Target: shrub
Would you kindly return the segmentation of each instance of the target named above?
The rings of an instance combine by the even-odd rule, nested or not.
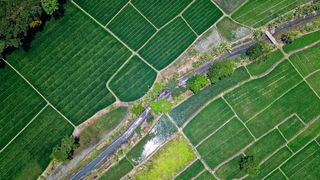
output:
[[[167,113],[171,111],[172,107],[172,105],[168,100],[164,99],[160,99],[158,100],[150,103],[150,106],[155,114],[163,113]]]
[[[187,83],[187,87],[195,93],[198,93],[202,88],[206,87],[209,83],[209,82],[208,78],[204,75],[196,75],[192,76],[192,77],[188,79]]]
[[[72,137],[66,136],[61,140],[61,144],[54,147],[51,156],[51,158],[59,162],[62,162],[68,159],[72,159],[73,154],[74,150],[77,146],[76,147],[75,141]]]
[[[138,105],[133,105],[130,109],[131,113],[135,115],[138,115],[142,113],[144,109],[142,105],[143,104],[136,104]]]
[[[269,54],[267,53],[271,52],[271,48],[269,44],[265,42],[261,41],[258,42],[247,50],[246,53],[246,54],[249,58],[251,60],[255,60],[260,57],[266,55],[264,54]]]
[[[228,61],[223,61],[215,63],[210,67],[208,74],[208,76],[212,84],[213,84],[222,79],[223,78],[228,77],[232,75],[236,67],[234,61],[230,60],[226,60]]]
[[[250,176],[255,176],[259,174],[260,173],[260,169],[259,162],[252,156],[246,156],[241,158],[239,163],[240,169],[241,170]]]

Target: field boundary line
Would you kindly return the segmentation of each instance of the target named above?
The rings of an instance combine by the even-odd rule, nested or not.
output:
[[[231,105],[229,103],[224,97],[223,95],[222,98],[227,105],[228,105],[231,110],[239,120],[242,124],[247,130],[253,138],[256,143],[257,139],[251,131],[242,120],[238,115]]]
[[[191,180],[195,180],[197,178],[203,173],[208,170],[205,168],[203,170],[199,172],[196,176],[192,177]]]
[[[24,132],[25,129],[39,116],[48,106],[48,104],[46,104],[29,122],[13,137],[0,151],[0,153],[4,151],[22,132]]]
[[[200,160],[198,158],[196,159],[189,164],[187,165],[189,166],[186,166],[183,168],[177,173],[173,176],[173,180],[174,179],[180,175],[181,173],[182,175],[182,171],[183,172],[188,168],[194,164],[192,163],[194,163],[198,160]]]
[[[211,133],[206,137],[199,142],[199,143],[195,145],[196,148],[200,145],[205,141],[215,134],[217,132],[220,130],[233,119],[237,116],[235,115],[234,115],[230,118],[220,126]]]
[[[284,175],[287,180],[289,180],[289,179],[286,174],[285,174],[281,168],[278,168],[279,171]]]
[[[232,11],[229,15],[230,17],[242,7],[246,4],[247,4],[249,0],[245,0],[242,4]],[[233,19],[233,18],[232,17],[232,19]]]
[[[182,19],[191,30],[198,38],[199,35],[198,34],[191,26],[182,15],[180,16]]]
[[[228,14],[217,4],[215,4],[217,3],[213,1],[215,0],[210,0],[212,4],[213,4],[222,12],[224,16],[228,16]]]
[[[287,55],[288,55],[289,58],[294,55],[297,55],[298,53],[310,48],[311,48],[318,45],[320,42],[320,40],[317,41],[312,43],[308,45],[303,47],[287,53],[288,52],[285,52],[282,48],[283,53]],[[310,34],[313,33],[313,32],[309,33],[308,33],[303,36],[305,36]],[[315,32],[317,31],[313,31]]]
[[[114,16],[109,20],[109,22],[105,23],[107,24],[103,26],[106,27],[121,13],[126,7],[127,7],[130,2],[131,1],[127,2]],[[81,7],[80,4],[79,6]]]
[[[43,96],[29,81],[16,69],[7,61],[3,59],[7,65],[8,64],[23,80],[35,91],[36,91],[36,93],[44,99],[48,105],[49,105],[59,114],[67,121],[74,127],[72,128],[76,128],[75,124],[74,124],[65,116],[58,110]]]
[[[156,27],[142,12],[141,14],[141,11],[130,1],[127,3],[130,4],[141,16],[155,28],[158,33],[159,29],[159,28]]]
[[[253,78],[252,74],[251,74],[246,65],[244,67],[248,74],[249,74],[251,80],[252,77]]]
[[[304,78],[307,79],[312,76],[319,72],[320,72],[320,69],[318,69],[314,71],[309,74]]]
[[[144,61],[144,62],[158,73],[159,71],[149,63],[140,56],[137,52],[132,49],[117,36],[109,29],[104,26],[92,16],[82,8],[76,3],[72,0],[71,1],[72,5],[73,4],[81,11],[95,22],[99,25],[112,36],[116,39],[129,50],[135,55],[136,55]]]

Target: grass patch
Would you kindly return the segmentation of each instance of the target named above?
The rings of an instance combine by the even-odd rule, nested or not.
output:
[[[320,54],[320,44],[317,45],[297,53],[293,55],[289,58],[290,60],[298,70],[304,77],[317,70],[320,69],[320,62],[319,58]]]
[[[222,36],[227,40],[231,42],[237,41],[238,40],[250,34],[251,33],[250,29],[247,28],[238,24],[233,21],[228,17],[224,17],[222,20],[217,23],[217,28]]]
[[[236,84],[246,80],[249,79],[249,75],[243,66],[242,68],[236,69],[234,73],[231,77],[225,78],[213,85],[209,86],[198,93],[192,96],[182,103],[176,107],[170,112],[170,116],[174,119],[179,126],[181,126],[196,112],[207,102],[225,90],[231,87],[236,85]]]
[[[108,1],[92,0],[89,1],[85,0],[74,0],[74,1],[92,16],[100,22],[100,23],[104,25],[108,23],[120,10],[128,1],[126,0],[112,0]]]
[[[189,7],[183,14],[183,16],[188,23],[195,31],[198,35],[202,34],[205,31],[215,23],[223,14],[211,1],[212,0],[198,0]]]
[[[240,170],[240,166],[239,163],[243,155],[240,155],[231,160],[219,168],[216,172],[216,174],[219,178],[224,179],[238,179],[244,176],[245,174],[244,172]]]
[[[216,178],[208,171],[204,171],[204,172],[200,174],[197,178],[194,179],[196,180],[215,180]]]
[[[256,137],[259,137],[278,124],[290,115],[296,112],[306,124],[319,115],[320,101],[306,83],[303,82],[279,99],[269,107],[262,112],[247,123],[247,126]],[[304,97],[302,98],[296,98],[298,97]]]
[[[197,147],[199,153],[211,168],[213,168],[243,148],[250,143],[253,139],[247,130],[240,121],[239,119],[235,118],[210,137]]]
[[[228,14],[230,14],[232,12],[245,2],[245,0],[212,0],[216,3]]]
[[[210,134],[224,123],[234,116],[234,114],[229,107],[224,101],[221,97],[211,103],[192,119],[188,124],[183,130],[186,135],[190,140],[192,144],[197,145],[199,142]]]
[[[249,0],[242,6],[236,11],[232,14],[232,18],[241,23],[255,28],[265,25],[268,22],[301,5],[306,3],[310,1],[308,0],[280,0],[282,1],[276,0],[266,0],[262,2],[260,1],[253,0]]]
[[[153,84],[157,76],[157,72],[155,72],[152,68],[142,61],[139,57],[135,56],[114,76],[110,83],[110,87],[112,90],[121,101],[123,101],[127,102],[136,100],[140,98],[146,93],[147,93]]]
[[[175,180],[182,180],[191,179],[196,176],[205,168],[201,161],[199,160],[197,160],[191,165],[175,178]]]
[[[297,151],[314,138],[317,137],[320,132],[320,118],[319,118],[306,129],[300,134],[292,141],[287,145],[294,151]]]
[[[183,18],[177,18],[165,27],[158,32],[138,53],[147,61],[157,69],[160,70],[164,68],[172,62],[183,52],[189,47],[197,37],[182,19]]]
[[[0,79],[1,83],[0,88],[0,99],[2,104],[0,110],[0,132],[1,136],[0,141],[0,149],[2,149],[18,132],[22,130],[41,109],[45,106],[45,102],[25,81],[13,70],[7,65],[4,69],[0,69]]]
[[[294,40],[291,44],[286,44],[288,45],[283,46],[283,50],[287,53],[300,49],[313,43],[319,40],[320,40],[320,31],[315,31],[317,32],[313,32],[298,38]]]
[[[288,61],[284,61],[275,68],[272,72],[267,75],[263,77],[249,82],[245,84],[225,95],[226,100],[227,100],[239,116],[241,120],[246,122],[258,112],[269,105],[272,102],[296,84],[301,81],[301,77],[299,75],[291,65]]]
[[[320,80],[320,71],[307,78],[307,81],[313,89],[318,95],[319,97],[320,95],[320,82],[319,84]]]
[[[37,34],[36,38],[32,41],[31,48],[27,53],[21,49],[13,53],[8,57],[8,61],[32,83],[56,108],[75,124],[79,124],[93,115],[98,111],[113,103],[115,99],[112,95],[106,88],[106,82],[130,56],[131,52],[102,28],[83,13],[71,3],[65,3],[65,15],[60,19],[46,23],[45,30]]]
[[[179,136],[174,139],[170,141],[166,144],[154,155],[151,158],[147,163],[142,165],[136,173],[134,179],[140,180],[141,179],[169,179],[173,177],[179,170],[186,166],[192,161],[197,158],[193,152],[191,147],[185,139]]]
[[[289,140],[297,134],[300,130],[304,128],[304,124],[299,120],[297,116],[294,116],[292,117],[279,126],[279,129],[283,135],[287,140]]]
[[[191,0],[181,0],[177,1],[167,0],[160,0],[162,1],[156,0],[147,0],[149,1],[141,0],[132,0],[131,2],[133,3],[135,7],[136,7],[158,28],[159,28],[168,22],[176,16],[185,8],[193,1]]]
[[[129,4],[129,5],[124,8],[108,26],[108,28],[112,31],[124,42],[130,47],[135,50],[136,50],[142,46],[156,31],[156,29],[141,15]]]
[[[0,169],[1,179],[22,179],[27,178],[38,177],[46,168],[50,161],[49,157],[52,151],[52,149],[56,144],[60,143],[60,141],[65,135],[69,135],[73,132],[73,127],[61,116],[52,108],[48,105],[39,115],[3,152],[0,153]]]
[[[254,62],[248,65],[247,64],[247,68],[251,75],[256,76],[261,74],[265,72],[269,69],[275,64],[281,60],[284,56],[280,50],[277,50],[263,57],[258,59]]]
[[[113,166],[105,173],[103,175],[100,179],[105,180],[118,180],[120,179],[128,173],[133,169],[133,167],[130,163],[126,158],[121,159],[118,163]]]
[[[287,175],[289,179],[317,179],[320,175],[320,150],[319,145],[315,144],[317,143],[315,142],[310,143],[310,144],[284,164],[281,168],[286,175]]]

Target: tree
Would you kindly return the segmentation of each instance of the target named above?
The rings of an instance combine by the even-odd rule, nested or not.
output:
[[[140,104],[135,105],[130,108],[131,113],[135,115],[138,115],[142,113],[144,109],[142,105],[143,104],[138,103]]]
[[[171,111],[172,107],[172,105],[168,100],[164,99],[160,98],[162,99],[156,100],[158,101],[152,102],[150,104],[151,108],[155,114],[163,113],[167,113]]]
[[[51,15],[59,9],[59,4],[57,0],[41,0],[41,5],[44,11],[49,15]]]
[[[213,64],[210,68],[208,74],[208,76],[212,84],[213,84],[222,79],[223,78],[228,77],[232,75],[236,67],[235,62],[231,60],[226,60],[228,61],[221,61]]]
[[[251,156],[246,156],[241,158],[239,164],[241,172],[242,171],[251,176],[255,176],[259,174],[260,172],[260,167],[259,163],[256,159],[255,157]]]
[[[255,60],[260,57],[266,55],[264,54],[268,54],[271,50],[271,48],[268,43],[261,41],[258,42],[247,50],[246,53],[246,54],[249,58],[251,60]]]
[[[192,77],[188,79],[187,83],[187,87],[195,93],[197,93],[203,88],[209,84],[209,82],[208,78],[204,75],[196,75],[192,76]]]
[[[74,149],[77,147],[75,143],[75,141],[72,137],[66,136],[61,140],[61,144],[54,147],[52,152],[51,154],[51,158],[60,162],[62,162],[68,159],[72,159]]]
[[[281,37],[281,41],[285,44],[291,44],[293,41],[291,37],[287,34],[283,34]]]

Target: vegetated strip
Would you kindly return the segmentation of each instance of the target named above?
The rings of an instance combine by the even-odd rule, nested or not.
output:
[[[320,31],[316,31],[300,37],[294,40],[291,44],[286,44],[284,47],[283,45],[283,50],[287,53],[300,49],[311,44],[320,40]]]
[[[102,177],[99,179],[106,180],[118,180],[120,179],[128,173],[133,169],[133,167],[129,161],[124,157],[116,164],[108,169],[106,173],[104,173]]]

